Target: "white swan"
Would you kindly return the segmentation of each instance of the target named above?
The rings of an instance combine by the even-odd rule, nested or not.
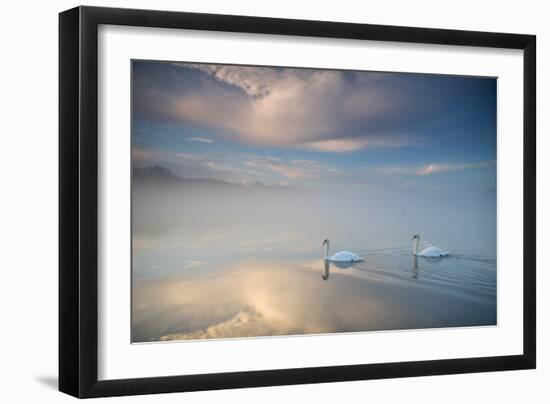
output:
[[[324,257],[325,261],[338,262],[356,262],[364,260],[355,253],[347,251],[341,251],[337,253],[330,257],[329,258],[329,253],[330,243],[329,239],[325,239],[321,245],[325,245],[325,253]]]
[[[441,249],[437,247],[431,246],[424,249],[419,252],[418,248],[420,240],[420,236],[417,234],[413,236],[414,243],[413,244],[413,256],[419,256],[432,258],[441,257],[449,255],[450,251],[446,251]]]

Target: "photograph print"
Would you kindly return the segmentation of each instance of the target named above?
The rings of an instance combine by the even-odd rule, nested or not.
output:
[[[496,224],[497,220],[497,80],[493,77],[461,76],[430,74],[135,60],[131,61],[132,113],[132,343],[427,329],[493,326],[497,324]]]

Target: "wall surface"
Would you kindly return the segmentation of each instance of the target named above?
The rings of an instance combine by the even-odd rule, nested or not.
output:
[[[2,342],[0,346],[1,398],[6,403],[30,402],[55,403],[67,402],[73,399],[56,391],[57,377],[57,31],[57,13],[79,4],[73,1],[62,0],[54,3],[33,1],[4,3],[1,26],[2,56],[0,80],[3,107],[0,166],[2,193],[0,214],[1,268],[4,278],[0,284],[0,306],[2,322]],[[467,402],[547,402],[550,395],[547,385],[550,375],[550,351],[546,341],[550,340],[550,324],[547,311],[550,306],[550,257],[544,253],[550,242],[550,213],[542,207],[550,206],[549,161],[544,159],[544,151],[550,149],[550,142],[546,136],[550,129],[550,119],[544,112],[550,108],[550,78],[541,72],[550,71],[550,29],[544,2],[525,0],[520,2],[476,1],[445,2],[423,0],[370,2],[347,0],[329,2],[236,0],[225,2],[219,0],[157,1],[90,1],[88,5],[143,8],[312,19],[536,34],[538,38],[538,204],[538,330],[539,350],[537,370],[328,384],[150,396],[110,399],[111,402],[145,403],[164,402],[212,403],[216,402],[269,403],[310,401],[330,403],[346,400],[380,402],[462,403]]]

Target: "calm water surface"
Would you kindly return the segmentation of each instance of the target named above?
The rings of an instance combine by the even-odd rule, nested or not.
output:
[[[433,259],[412,256],[412,246],[368,248],[356,245],[349,239],[344,246],[332,240],[332,253],[347,248],[364,257],[364,261],[351,265],[339,265],[323,262],[321,240],[309,240],[299,232],[282,232],[273,237],[263,237],[256,233],[242,238],[242,233],[235,229],[235,235],[227,232],[196,237],[177,231],[157,237],[134,237],[133,292],[133,342],[328,333],[466,326],[496,325],[496,262],[494,258],[457,252],[448,257]]]

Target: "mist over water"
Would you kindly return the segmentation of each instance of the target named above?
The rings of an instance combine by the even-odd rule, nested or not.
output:
[[[371,182],[357,185],[332,183],[310,187],[251,184],[244,185],[206,178],[185,180],[163,169],[157,168],[152,171],[138,169],[134,172],[133,195],[133,342],[169,340],[238,337],[487,325],[496,325],[496,193],[490,190],[436,187],[422,189]],[[331,238],[331,252],[349,250],[364,256],[364,261],[347,267],[325,266],[321,241]],[[452,255],[438,260],[412,256],[412,234],[421,234],[421,241],[452,251]]]

